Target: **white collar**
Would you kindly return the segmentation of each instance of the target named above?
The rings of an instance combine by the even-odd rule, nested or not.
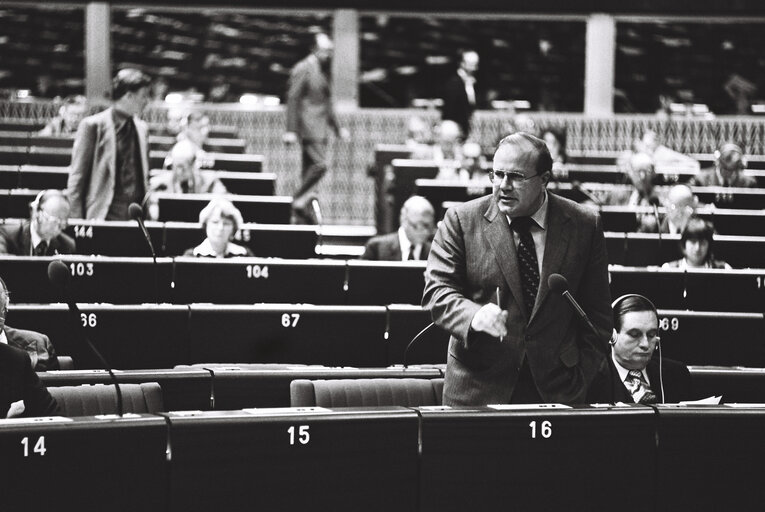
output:
[[[4,327],[1,332],[0,330],[0,343],[3,344],[8,344],[8,341],[6,333],[4,329]]]
[[[402,261],[407,261],[409,252],[412,245],[406,235],[403,227],[399,227],[398,231],[398,235],[400,244]],[[414,255],[415,259],[419,259],[422,248],[422,245],[414,245]]]
[[[224,255],[220,256],[214,251],[208,238],[206,238],[201,244],[194,248],[193,252],[194,256],[217,257],[225,257],[225,255],[244,256],[248,254],[245,248],[236,244],[229,242],[227,245]]]
[[[620,378],[620,382],[623,383],[625,382],[629,374],[629,370],[620,365],[618,361],[616,360],[613,349],[611,351],[612,362],[613,361]],[[645,380],[650,386],[650,382],[645,368],[641,372]]]
[[[36,228],[36,223],[33,219],[30,223],[31,242],[30,255],[34,255],[34,251],[35,249],[43,239],[38,235]]]
[[[469,82],[471,85],[475,83],[476,80],[474,76],[467,73],[462,67],[458,68],[457,72],[461,79],[465,82]]]
[[[534,220],[537,226],[541,228],[543,231],[546,230],[547,222],[548,200],[548,194],[546,190],[544,190],[544,198],[542,203],[536,212],[529,217]],[[510,225],[512,225],[512,219],[507,215],[507,219]]]

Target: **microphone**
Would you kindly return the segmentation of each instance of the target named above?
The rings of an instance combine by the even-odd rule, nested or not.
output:
[[[155,284],[155,299],[156,303],[160,303],[159,296],[159,289],[158,268],[156,258],[156,254],[150,237],[148,231],[145,226],[143,216],[144,215],[143,208],[137,203],[134,202],[129,205],[128,210],[130,217],[137,221],[144,237],[149,246],[153,261]]]
[[[560,274],[554,273],[548,277],[548,285],[551,290],[560,294],[567,299],[580,318],[586,323],[590,330],[594,333],[596,337],[600,336],[582,308],[570,293],[567,279]],[[614,383],[615,377],[613,368],[609,361],[605,361],[609,368],[609,388],[611,391],[611,403],[615,404],[615,394]],[[615,342],[613,335],[608,346],[612,346]],[[610,351],[607,357],[610,357]]]
[[[548,285],[551,290],[562,295],[572,306],[580,318],[597,337],[599,334],[584,311],[568,290],[569,286],[567,279],[560,274],[554,273],[548,277]]]
[[[402,362],[405,369],[407,368],[407,355],[409,350],[418,339],[426,332],[435,326],[435,322],[431,322],[417,334],[413,338],[407,345],[404,350],[403,355]]]
[[[111,382],[115,386],[117,402],[117,408],[119,416],[123,416],[123,403],[121,389],[116,377],[107,361],[92,343],[86,335],[80,320],[81,316],[80,310],[67,290],[67,286],[70,279],[70,272],[66,265],[60,260],[55,260],[50,262],[47,272],[49,280],[65,299],[72,318],[76,325],[75,329],[79,330],[84,340],[89,348],[94,354],[109,374]]]
[[[322,254],[323,248],[323,218],[320,206],[318,199],[315,196],[311,201],[311,205],[316,219],[318,224],[317,235],[318,235],[317,246],[316,254]]]
[[[653,208],[654,215],[656,220],[657,228],[658,239],[659,249],[659,258],[661,258],[662,235],[661,230],[661,224],[659,216],[658,207],[660,203],[659,199],[655,196],[651,196],[648,200],[649,203]]]
[[[600,209],[603,205],[603,202],[600,200],[593,194],[581,186],[581,182],[576,180],[572,180],[571,183],[572,189],[581,193],[588,199],[596,204]]]

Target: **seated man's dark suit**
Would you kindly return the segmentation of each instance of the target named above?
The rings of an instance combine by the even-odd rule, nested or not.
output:
[[[659,357],[655,355],[647,365],[646,370],[650,383],[650,387],[656,396],[659,403],[676,403],[680,401],[692,400],[696,399],[692,389],[691,377],[687,366],[680,362],[671,359],[663,358],[662,365],[662,371],[665,396],[662,396],[659,374]],[[633,397],[622,381],[611,357],[608,357],[610,368],[601,370],[592,385],[588,397],[588,403],[608,403],[615,402],[634,403]]]
[[[25,221],[19,224],[7,225],[0,227],[0,254],[5,254],[21,256],[30,256],[32,252],[31,224],[30,221]],[[48,244],[47,249],[42,256],[49,256],[57,254],[73,254],[76,250],[76,245],[74,240],[62,232],[59,236],[51,240]]]
[[[0,343],[0,418],[6,418],[12,403],[23,400],[24,410],[22,417],[46,416],[58,414],[58,405],[45,388],[32,368],[28,355],[23,351]]]
[[[374,236],[366,242],[365,250],[361,258],[366,260],[389,261],[402,261],[402,252],[398,232],[389,233],[389,234]],[[431,244],[427,241],[422,247],[419,258],[421,260],[426,260],[430,252]]]
[[[9,345],[27,352],[31,359],[32,365],[35,371],[59,370],[59,363],[55,350],[49,339],[46,335],[34,331],[10,328],[7,324],[4,329]]]

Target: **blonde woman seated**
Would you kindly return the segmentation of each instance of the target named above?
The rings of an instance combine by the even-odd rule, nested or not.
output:
[[[186,251],[183,256],[190,256],[224,258],[246,256],[254,256],[249,248],[231,242],[234,235],[243,223],[243,219],[239,210],[229,201],[223,198],[214,198],[200,213],[199,220],[206,234],[206,239],[199,245]]]

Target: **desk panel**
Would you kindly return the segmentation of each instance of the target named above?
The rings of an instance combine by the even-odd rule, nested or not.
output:
[[[765,408],[755,407],[746,409],[726,407],[686,407],[665,405],[657,407],[659,418],[658,428],[657,511],[691,510],[704,512],[724,510],[747,511],[761,510],[765,499],[765,463]]]
[[[721,396],[723,403],[765,403],[765,368],[752,368],[709,366],[689,366],[694,391],[698,397]]]
[[[69,172],[68,167],[52,167],[20,165],[0,165],[0,188],[4,189],[25,188],[38,190],[47,189],[57,189],[62,190],[66,189]]]
[[[71,222],[66,230],[67,234],[75,239],[78,254],[124,257],[151,257],[151,251],[141,229],[136,221],[109,221],[77,220]],[[157,256],[161,255],[164,227],[162,223],[151,221],[145,221],[145,225]]]
[[[422,299],[424,284],[425,261],[397,262],[348,260],[348,303],[356,305],[383,305],[400,303],[407,304],[420,304]]]
[[[501,503],[514,510],[533,511],[565,510],[574,511],[612,510],[614,503],[619,503],[619,510],[649,511],[654,509],[655,433],[654,413],[649,407],[634,406],[608,409],[583,408],[577,409],[522,409],[510,411],[493,411],[487,408],[440,411],[421,408],[421,511],[438,511],[493,510]],[[640,499],[625,499],[625,495],[635,497],[634,481],[641,481]],[[623,465],[629,460],[628,471]]]
[[[230,200],[240,211],[245,222],[250,223],[277,224],[290,224],[292,198],[283,196],[254,196],[226,195],[225,198]],[[157,193],[159,208],[159,220],[164,221],[198,222],[200,212],[213,198],[220,197],[212,194],[183,194]]]
[[[91,341],[114,369],[166,368],[188,362],[188,307],[167,305],[121,306],[82,304],[80,324]],[[91,352],[82,338],[82,331],[74,328],[72,317],[65,305],[22,305],[14,304],[9,308],[8,321],[12,327],[34,330],[48,335],[58,354],[72,356],[77,369],[102,368],[102,364]]]
[[[219,153],[212,152],[207,155],[215,161],[214,165],[215,169],[230,171],[257,172],[262,172],[264,158],[262,155]],[[162,169],[168,151],[152,150],[149,156],[149,164],[151,169]]]
[[[404,364],[404,354],[407,346],[421,330],[428,326],[432,321],[430,313],[419,306],[411,305],[391,305],[387,307],[389,317],[388,324],[388,365]],[[410,348],[406,356],[406,364],[445,364],[447,360],[449,333],[434,325],[428,328]]]
[[[201,413],[195,416],[168,414],[171,424],[173,468],[170,485],[170,510],[184,512],[216,510],[223,505],[229,510],[277,510],[288,511],[311,510],[344,511],[415,511],[417,503],[417,417],[414,411],[396,408],[299,413],[296,409],[251,410],[251,415],[244,412]]]
[[[277,305],[270,304],[253,306],[231,306],[227,307],[192,305],[189,321],[190,342],[189,357],[192,362],[290,363],[338,366],[382,367],[387,365],[386,343],[384,339],[385,323],[385,312],[383,307],[312,306]]]
[[[346,304],[346,293],[343,287],[346,277],[346,266],[344,261],[306,261],[254,258],[237,258],[221,261],[205,258],[181,257],[174,259],[174,301],[180,303],[248,304],[263,303]]]
[[[26,420],[0,420],[0,477],[3,483],[3,509],[10,511],[37,511],[66,510],[167,511],[168,466],[166,460],[167,425],[162,417],[137,415],[133,418],[99,420],[93,417],[54,420],[41,418]]]

